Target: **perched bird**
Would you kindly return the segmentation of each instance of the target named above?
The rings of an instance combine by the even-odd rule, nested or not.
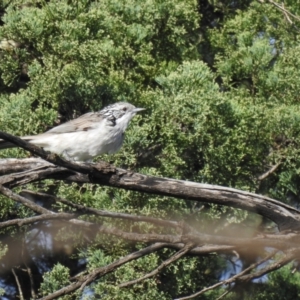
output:
[[[107,153],[112,154],[118,151],[122,145],[124,138],[124,134],[129,124],[130,120],[134,117],[137,112],[144,110],[143,108],[137,108],[132,104],[124,102],[118,102],[104,108],[100,111],[87,113],[77,118],[55,127],[44,133],[36,135],[20,137],[24,140],[43,148],[48,151],[64,156],[65,158],[77,161],[90,161],[96,156]],[[0,149],[12,148],[17,146],[4,140],[0,140]]]

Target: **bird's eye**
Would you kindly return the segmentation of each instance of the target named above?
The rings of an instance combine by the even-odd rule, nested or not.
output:
[[[126,111],[128,109],[125,107],[123,107],[123,111]]]

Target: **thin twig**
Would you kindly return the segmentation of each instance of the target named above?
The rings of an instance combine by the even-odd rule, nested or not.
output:
[[[55,213],[51,211],[33,203],[33,202],[13,192],[9,189],[4,187],[5,186],[0,185],[0,192],[4,195],[17,202],[21,203],[32,210],[40,214],[53,214]]]
[[[271,167],[269,170],[258,177],[258,180],[261,181],[265,179],[270,175],[276,171],[277,169],[281,164],[281,162],[278,162],[278,163]]]
[[[31,295],[32,299],[36,299],[37,297],[36,292],[35,294],[35,290],[34,286],[35,287],[33,275],[31,270],[26,263],[24,263],[30,280],[30,285]]]
[[[12,268],[12,272],[15,278],[19,293],[19,296],[21,300],[24,300],[24,298],[20,282],[16,273],[14,269],[15,268]]]
[[[226,291],[217,298],[216,300],[219,300],[223,298],[229,293],[233,290],[232,289],[231,287],[230,289]]]
[[[26,193],[32,195],[36,195],[40,198],[44,198],[53,200],[56,202],[60,202],[65,204],[73,208],[75,208],[85,213],[89,213],[104,217],[122,219],[128,220],[136,222],[146,222],[151,223],[157,225],[168,227],[177,228],[182,225],[178,221],[165,220],[158,218],[128,214],[124,213],[113,212],[104,210],[100,210],[82,205],[75,203],[65,199],[44,193],[36,192],[28,190],[22,190],[22,193]]]
[[[161,270],[170,264],[177,260],[183,256],[193,248],[195,246],[191,243],[187,244],[187,245],[172,256],[161,264],[158,268],[155,269],[151,272],[140,278],[123,283],[117,286],[121,288],[130,286],[149,278],[154,276],[158,274]]]
[[[0,222],[0,229],[5,228],[11,226],[18,226],[20,227],[24,225],[31,224],[36,222],[52,220],[61,219],[71,219],[76,217],[76,215],[75,214],[63,213],[58,213],[54,214],[44,214],[37,216],[25,218],[24,219],[20,218],[6,221],[2,222]]]
[[[166,243],[156,243],[140,250],[130,254],[108,265],[96,269],[89,274],[81,278],[76,282],[71,284],[44,297],[38,300],[49,300],[54,299],[60,296],[68,294],[78,289],[83,290],[83,288],[98,278],[103,276],[114,271],[119,267],[131,261],[139,258],[146,255],[165,247]]]
[[[286,10],[284,8],[284,2],[282,5],[283,13],[287,20],[290,24],[293,24],[292,20],[290,19],[288,15]]]
[[[247,268],[239,273],[235,275],[230,278],[217,283],[209,287],[205,288],[198,292],[191,295],[175,299],[176,300],[186,300],[194,298],[208,291],[216,288],[222,285],[226,285],[233,282],[243,275],[247,273],[258,266],[259,265],[270,259],[271,257],[275,255],[276,252],[272,252],[272,253],[268,255],[263,259],[251,265]]]
[[[300,21],[300,17],[297,16],[292,13],[284,7],[284,3],[281,7],[281,5],[277,3],[272,0],[265,0],[269,3],[273,5],[281,11],[282,11],[284,15],[285,15],[287,19],[290,24],[294,24],[293,23],[289,17],[288,16],[288,15],[299,21]],[[256,0],[259,2],[263,4],[266,2],[263,0]]]
[[[281,6],[277,3],[272,0],[268,0],[268,2],[272,4],[285,13],[289,15],[295,19],[299,21],[300,21],[300,18],[292,13],[288,10],[283,7],[285,6]]]
[[[254,279],[259,278],[269,273],[282,267],[292,261],[295,257],[295,253],[299,253],[299,249],[291,249],[283,258],[278,261],[274,262],[274,263],[267,266],[267,267],[260,270],[254,273],[246,275],[244,275],[237,279],[240,281],[249,281]]]
[[[31,294],[32,299],[36,299],[37,297],[35,291],[35,285],[32,273],[31,268],[29,268],[26,262],[26,258],[24,258],[24,250],[27,254],[27,251],[25,243],[25,238],[23,238],[22,245],[22,259],[24,266],[25,264],[26,270],[24,271],[26,271],[29,277],[30,282],[30,286]]]

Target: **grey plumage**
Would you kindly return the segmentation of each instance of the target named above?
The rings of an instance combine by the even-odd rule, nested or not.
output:
[[[87,161],[98,155],[106,153],[111,154],[117,152],[122,145],[124,138],[124,134],[131,120],[137,112],[144,109],[138,108],[129,103],[123,102],[118,102],[104,108],[98,112],[91,112],[83,115],[75,119],[55,127],[44,133],[36,135],[22,137],[22,139],[41,147],[48,151],[60,154],[70,159],[80,161]],[[0,149],[17,147],[12,143],[0,140]]]

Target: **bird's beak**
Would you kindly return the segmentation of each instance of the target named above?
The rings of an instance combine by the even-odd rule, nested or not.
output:
[[[132,111],[135,113],[137,113],[137,112],[145,110],[145,108],[136,108]]]

